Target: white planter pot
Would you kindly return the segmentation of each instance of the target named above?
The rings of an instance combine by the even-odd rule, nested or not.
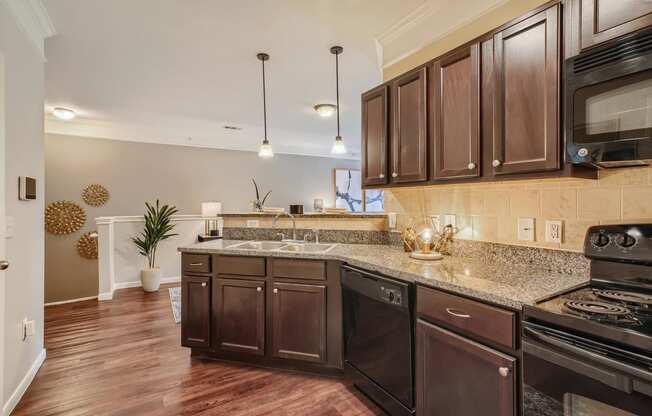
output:
[[[158,291],[160,286],[162,275],[160,268],[153,268],[151,269],[145,269],[141,271],[141,281],[143,290],[147,292],[153,292]]]

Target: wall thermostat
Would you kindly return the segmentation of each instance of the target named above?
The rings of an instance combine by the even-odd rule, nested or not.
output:
[[[31,177],[24,177],[20,176],[19,179],[19,199],[27,201],[36,199],[36,179]]]

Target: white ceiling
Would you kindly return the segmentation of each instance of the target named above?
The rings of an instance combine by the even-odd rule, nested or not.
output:
[[[496,0],[301,0],[43,0],[58,34],[46,41],[46,112],[55,106],[70,107],[79,114],[74,122],[62,122],[46,116],[46,132],[129,140],[245,150],[255,150],[262,137],[261,69],[255,53],[265,51],[272,57],[267,64],[269,138],[276,152],[328,156],[336,131],[335,118],[322,119],[311,108],[318,103],[333,103],[335,99],[334,58],[328,50],[337,43],[345,48],[340,58],[342,134],[353,159],[360,156],[360,93],[379,83],[382,78],[381,68],[411,50],[444,34],[502,1]],[[226,130],[225,125],[239,126],[243,130]]]

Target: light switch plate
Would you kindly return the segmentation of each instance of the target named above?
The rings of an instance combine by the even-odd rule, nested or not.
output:
[[[246,222],[246,226],[249,228],[258,228],[259,226],[259,221],[257,220],[247,220]]]
[[[563,222],[559,220],[546,220],[545,225],[545,241],[551,243],[562,243],[563,233]]]
[[[534,218],[518,218],[517,237],[519,241],[535,241],[535,222]]]
[[[438,232],[441,232],[441,216],[439,215],[431,215],[430,217],[431,225],[434,230]]]

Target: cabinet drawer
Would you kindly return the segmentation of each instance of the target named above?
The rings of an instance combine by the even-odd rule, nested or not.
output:
[[[219,256],[216,261],[216,269],[219,275],[260,276],[262,277],[266,275],[265,257],[227,256]]]
[[[274,278],[284,278],[310,280],[326,280],[326,262],[319,260],[307,260],[295,259],[273,258],[273,267],[272,269]]]
[[[211,256],[208,254],[187,254],[187,253],[182,256],[182,268],[184,273],[211,273]]]
[[[515,313],[457,296],[419,286],[417,290],[417,314],[428,320],[443,324],[448,327],[461,330],[470,335],[479,337],[513,349],[515,345],[514,333],[515,329]]]

